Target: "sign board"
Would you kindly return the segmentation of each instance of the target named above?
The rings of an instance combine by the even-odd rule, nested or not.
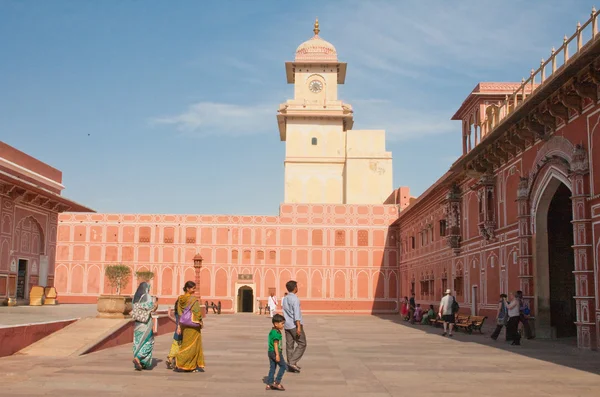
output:
[[[252,274],[239,274],[238,277],[238,281],[252,281],[253,279],[253,278]]]

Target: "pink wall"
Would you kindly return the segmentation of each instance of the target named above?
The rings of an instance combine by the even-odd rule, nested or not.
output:
[[[0,357],[10,356],[37,341],[59,330],[76,321],[77,320],[69,320],[65,321],[62,321],[34,324],[0,328]]]
[[[56,274],[55,283],[61,302],[94,302],[98,295],[112,292],[105,279],[103,270],[106,265],[121,263],[131,266],[133,270],[150,270],[154,272],[153,290],[161,299],[161,303],[174,301],[186,280],[195,280],[192,257],[199,252],[204,258],[200,289],[204,301],[222,302],[224,312],[234,312],[239,285],[248,284],[254,289],[254,298],[265,302],[270,288],[274,288],[278,297],[283,296],[285,283],[292,278],[298,281],[304,310],[308,312],[352,312],[356,313],[397,312],[398,278],[396,237],[388,233],[389,225],[397,218],[397,205],[325,205],[283,204],[280,209],[280,216],[181,215],[127,214],[62,214],[59,219]],[[123,293],[132,293],[136,281],[132,280]]]
[[[21,201],[17,201],[5,196],[0,196],[0,299],[15,295],[19,259],[27,260],[27,269],[25,291],[25,297],[27,299],[31,286],[39,284],[40,267],[44,264],[44,259],[47,255],[47,280],[46,285],[51,286],[53,282],[55,256],[56,250],[57,212],[27,204]]]

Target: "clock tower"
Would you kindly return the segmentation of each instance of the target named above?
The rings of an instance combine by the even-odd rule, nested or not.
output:
[[[385,131],[351,131],[354,122],[352,107],[338,99],[338,84],[344,84],[347,64],[338,61],[335,46],[319,37],[319,23],[317,19],[314,26],[314,36],[297,47],[294,62],[286,62],[287,83],[294,84],[294,98],[280,105],[277,117],[281,141],[286,141],[285,172],[285,192],[284,199],[285,203],[380,204],[392,193],[391,153],[385,151]],[[383,186],[378,188],[363,178],[371,176],[363,173],[365,160],[388,160],[389,164],[384,164],[378,161],[368,163],[365,170],[374,169],[375,175],[385,174]],[[373,187],[384,192],[364,192]],[[375,185],[381,184],[378,177]]]

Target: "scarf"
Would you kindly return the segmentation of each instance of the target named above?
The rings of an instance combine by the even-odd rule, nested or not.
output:
[[[132,304],[139,303],[144,303],[149,301],[152,299],[150,295],[150,286],[147,282],[144,282],[140,283],[135,293]]]

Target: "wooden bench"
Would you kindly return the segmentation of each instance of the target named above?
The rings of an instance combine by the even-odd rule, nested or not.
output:
[[[46,298],[44,302],[44,305],[56,305],[57,303],[57,292],[55,288],[56,287],[46,287],[44,290]]]
[[[484,323],[487,318],[487,316],[471,316],[470,318],[471,326],[469,329],[469,333],[473,333],[473,330],[477,330],[481,333],[483,333],[482,331],[482,327]]]
[[[470,316],[468,316],[457,314],[455,318],[455,328],[458,330],[462,330],[466,332],[469,332],[470,326],[471,328]]]
[[[40,286],[32,286],[29,295],[29,305],[32,306],[40,306],[43,304],[44,292],[44,288]]]

